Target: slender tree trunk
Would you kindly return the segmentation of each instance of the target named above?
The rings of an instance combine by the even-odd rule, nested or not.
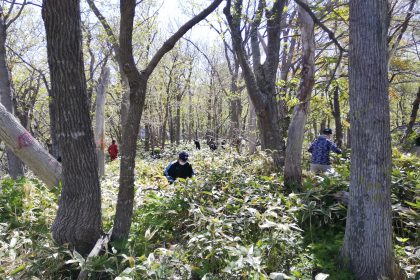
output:
[[[0,7],[0,101],[9,112],[14,113],[13,109],[11,88],[9,70],[8,72],[6,57],[6,35],[7,37],[6,25],[3,12]],[[23,165],[19,158],[9,149],[7,147],[6,151],[8,160],[8,171],[10,175],[14,180],[24,175]]]
[[[404,136],[402,140],[404,141],[408,136],[412,133],[414,124],[416,120],[419,108],[420,100],[420,86],[418,89],[416,98],[412,104],[413,105],[411,113],[409,122]]]
[[[333,101],[334,107],[333,114],[335,123],[336,133],[335,132],[336,142],[337,145],[340,149],[343,145],[343,126],[341,120],[341,110],[339,100],[339,88],[340,87],[336,86],[333,93]]]
[[[181,131],[181,112],[180,108],[181,100],[181,96],[177,95],[176,102],[176,107],[175,126],[175,140],[177,145],[181,144],[180,143]]]
[[[302,150],[306,120],[309,113],[310,101],[311,93],[314,85],[315,67],[315,50],[314,27],[314,23],[311,17],[303,8],[299,6],[299,20],[301,28],[302,50],[302,65],[300,86],[298,95],[299,103],[295,106],[288,132],[288,137],[286,151],[285,167],[284,169],[285,185],[290,188],[300,187],[302,181],[302,167],[301,163],[302,157]]]
[[[151,135],[150,127],[151,127],[149,123],[146,123],[145,126],[145,152],[150,151]]]
[[[106,148],[105,141],[105,120],[104,116],[105,114],[105,110],[106,90],[108,86],[109,80],[110,71],[108,67],[104,67],[102,71],[100,81],[97,89],[96,104],[96,126],[95,135],[96,149],[98,160],[98,169],[100,177],[104,176],[105,170],[105,146]]]
[[[166,41],[162,46],[155,54],[146,67],[141,73],[136,67],[133,55],[132,35],[136,4],[136,0],[120,0],[120,13],[121,17],[120,30],[121,61],[124,66],[124,71],[129,81],[130,89],[130,103],[127,120],[123,127],[122,135],[120,175],[120,185],[119,189],[116,213],[114,220],[114,228],[112,238],[115,240],[123,240],[128,238],[133,210],[134,196],[134,174],[137,137],[146,96],[148,79],[164,55],[172,49],[177,41],[189,30],[195,25],[216,9],[222,0],[214,0],[209,6],[186,23]]]
[[[174,144],[175,140],[175,131],[173,114],[172,110],[172,106],[170,106],[169,109],[169,120],[168,118],[169,124],[169,131],[171,147]]]
[[[257,123],[255,109],[253,105],[251,100],[249,98],[249,109],[248,130],[248,144],[249,154],[254,154],[256,151],[257,133]],[[238,147],[238,153],[240,153],[240,149],[241,145],[240,139],[237,140],[239,140]]]
[[[94,140],[90,116],[90,110],[87,98],[86,83],[82,50],[81,25],[79,1],[75,0],[64,1],[44,0],[43,4],[42,13],[46,29],[48,61],[51,75],[52,95],[52,101],[56,110],[57,129],[60,145],[60,154],[62,158],[63,172],[62,191],[57,215],[52,226],[53,238],[59,244],[68,244],[83,255],[87,255],[91,250],[102,233],[101,208],[101,199]]]
[[[350,0],[350,41],[349,64],[350,106],[350,119],[352,128],[351,143],[352,141],[350,180],[350,195],[347,216],[345,236],[342,251],[342,260],[345,266],[349,267],[357,279],[369,280],[386,279],[399,279],[395,269],[392,239],[392,222],[390,189],[391,185],[391,145],[387,67],[387,44],[388,0],[367,1],[363,0]]]
[[[188,120],[187,124],[188,134],[188,142],[191,142],[192,140],[192,133],[194,129],[194,123],[192,105],[192,92],[193,91],[189,90],[188,95]]]
[[[166,133],[167,135],[166,127],[168,122],[169,114],[169,101],[170,97],[168,93],[167,98],[167,100],[165,110],[165,116],[164,118],[162,127],[161,132],[161,149],[164,149],[166,140]]]

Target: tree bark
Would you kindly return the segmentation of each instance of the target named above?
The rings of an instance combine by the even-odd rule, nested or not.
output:
[[[352,144],[350,178],[350,193],[344,242],[341,254],[344,265],[349,267],[357,279],[372,280],[385,278],[392,279],[399,279],[396,274],[393,251],[392,232],[391,197],[390,193],[391,181],[391,147],[387,65],[387,52],[388,0],[367,1],[363,0],[350,0],[350,41],[349,64],[350,106],[351,140]]]
[[[306,120],[309,113],[311,93],[314,85],[315,67],[315,48],[314,23],[311,17],[304,9],[299,6],[299,20],[301,28],[302,50],[302,61],[301,80],[298,95],[299,103],[295,106],[288,132],[284,173],[285,183],[286,187],[292,189],[300,187],[302,182],[302,150]]]
[[[62,172],[61,164],[45,150],[39,142],[34,138],[31,135],[19,122],[1,103],[0,106],[0,139],[6,143],[7,147],[25,163],[34,173],[37,176],[50,188],[57,186],[60,180],[61,180]]]
[[[9,72],[7,67],[6,52],[6,48],[7,26],[4,18],[4,14],[2,9],[0,6],[0,101],[9,112],[14,113],[12,101],[12,96],[10,78]],[[7,156],[8,160],[8,171],[10,175],[14,180],[24,175],[23,165],[19,158],[9,149],[6,149]]]
[[[122,134],[120,176],[120,185],[119,189],[116,213],[114,220],[113,240],[122,240],[128,238],[133,210],[134,194],[134,174],[136,151],[136,145],[140,122],[145,100],[148,80],[153,71],[164,55],[172,49],[176,43],[186,32],[216,9],[223,0],[215,0],[205,9],[186,23],[165,42],[152,58],[149,63],[143,71],[139,72],[134,61],[133,52],[132,36],[136,2],[135,0],[120,0],[120,7],[121,20],[120,27],[120,35],[121,61],[130,86],[130,103],[127,120],[123,127]]]
[[[102,72],[97,90],[96,101],[96,121],[95,134],[96,150],[98,161],[98,172],[100,177],[104,176],[105,170],[105,151],[104,153],[106,147],[105,142],[105,117],[104,119],[105,112],[106,90],[108,86],[109,80],[110,70],[108,66],[104,66],[101,72]]]
[[[82,50],[80,7],[78,0],[61,1],[49,0],[43,0],[42,14],[46,29],[48,61],[50,70],[52,99],[56,112],[55,117],[57,121],[56,127],[60,145],[60,153],[62,160],[63,170],[62,191],[57,215],[52,226],[53,239],[60,244],[68,244],[84,256],[91,251],[102,232],[100,187],[97,167],[98,167],[86,88],[86,82]]]

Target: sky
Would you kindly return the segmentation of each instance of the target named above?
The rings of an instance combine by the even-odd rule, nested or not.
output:
[[[186,9],[190,10],[191,5],[187,4],[185,0],[159,0],[159,5],[161,5],[158,18],[164,28],[165,27],[170,32],[175,32],[178,28],[192,17],[192,15],[186,15],[185,12]],[[203,20],[202,22],[195,26],[193,28],[189,33],[193,41],[206,41],[217,40],[218,36],[216,32],[209,27]],[[208,6],[213,1],[207,0],[196,0],[193,2],[198,3],[202,2],[204,7]],[[194,12],[196,14],[200,12],[204,8],[195,7]],[[220,5],[224,5],[223,3]]]

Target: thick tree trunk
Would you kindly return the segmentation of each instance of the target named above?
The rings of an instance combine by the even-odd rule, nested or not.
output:
[[[62,171],[61,164],[44,149],[40,143],[34,138],[31,135],[19,122],[1,103],[0,105],[0,139],[6,143],[7,147],[21,159],[34,173],[37,176],[49,187],[57,186],[61,179]]]
[[[299,6],[299,20],[301,28],[302,50],[302,61],[301,80],[298,95],[299,103],[294,107],[294,111],[288,132],[288,137],[286,151],[285,167],[284,171],[285,185],[289,188],[299,187],[302,182],[302,150],[306,120],[309,113],[310,101],[311,93],[314,85],[315,67],[315,50],[314,27],[314,23],[311,17],[303,8]]]
[[[53,238],[59,244],[68,244],[83,255],[87,255],[91,250],[102,233],[101,208],[101,199],[94,140],[90,116],[90,110],[87,97],[82,48],[79,1],[75,0],[66,1],[44,0],[43,4],[42,13],[45,25],[47,38],[47,52],[51,78],[52,91],[52,101],[56,110],[57,129],[60,145],[60,153],[62,160],[63,170],[62,191],[57,215],[52,226]]]
[[[106,148],[105,141],[105,117],[104,119],[105,112],[106,90],[108,86],[109,80],[110,71],[108,67],[104,67],[102,71],[100,81],[97,89],[96,104],[96,121],[95,134],[96,150],[98,161],[98,171],[100,177],[104,176],[105,170],[105,146]]]
[[[6,59],[6,38],[7,34],[6,28],[6,24],[4,20],[4,15],[2,10],[0,7],[0,101],[9,112],[13,113],[12,95],[11,88],[9,71],[8,71]],[[24,175],[23,165],[19,158],[9,149],[6,149],[8,160],[8,171],[10,175],[14,180]]]
[[[247,56],[241,32],[241,16],[243,5],[243,0],[233,0],[234,7],[232,8],[232,0],[228,0],[224,10],[231,32],[233,47],[238,58],[239,63],[242,69],[244,78],[248,93],[255,108],[258,120],[262,145],[262,149],[268,151],[271,155],[273,159],[277,170],[280,170],[284,164],[285,143],[283,137],[285,134],[286,108],[284,103],[278,104],[276,97],[276,77],[279,61],[280,39],[280,24],[286,1],[282,0],[275,0],[271,8],[268,8],[265,1],[259,1],[254,21],[251,24],[250,34],[252,53],[252,68]],[[260,42],[258,36],[258,29],[260,25],[263,14],[267,17],[267,51],[265,61],[262,65],[261,63]]]
[[[349,63],[350,107],[350,120],[352,129],[351,138],[352,142],[350,180],[350,197],[348,207],[345,236],[342,251],[342,260],[345,266],[349,267],[357,279],[372,280],[385,278],[390,279],[399,279],[395,272],[392,238],[392,224],[390,186],[391,188],[391,147],[387,65],[387,36],[388,0],[367,1],[363,0],[350,0],[350,40]]]

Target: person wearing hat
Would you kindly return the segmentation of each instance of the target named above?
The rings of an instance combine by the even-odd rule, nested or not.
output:
[[[330,150],[340,155],[342,152],[331,139],[333,133],[331,128],[327,128],[323,130],[323,134],[321,135],[313,142],[308,150],[312,155],[311,167],[311,171],[317,174],[330,171],[331,169],[331,164],[329,156]]]
[[[164,171],[164,174],[170,183],[172,183],[178,178],[190,178],[195,175],[195,174],[191,165],[189,164],[188,159],[189,154],[183,151],[184,152],[179,153],[179,155],[178,159],[172,162],[168,165]]]

